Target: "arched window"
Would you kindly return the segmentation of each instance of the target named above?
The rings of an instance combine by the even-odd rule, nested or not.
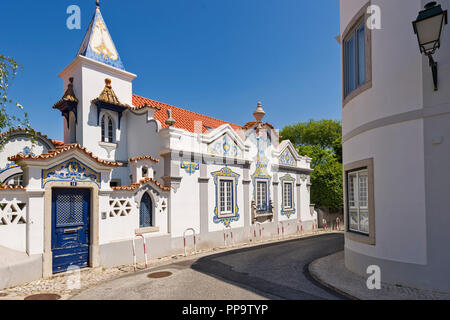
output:
[[[5,184],[10,185],[23,185],[23,174],[21,173],[19,174],[17,174],[9,178],[5,181]]]
[[[104,142],[114,143],[114,127],[113,122],[110,116],[106,115],[103,115],[101,122],[101,141]]]
[[[148,193],[145,193],[142,198],[141,200],[140,209],[140,228],[150,227],[153,226],[153,206],[151,198]]]

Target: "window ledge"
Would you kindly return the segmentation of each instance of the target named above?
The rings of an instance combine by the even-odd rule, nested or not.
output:
[[[366,81],[366,82],[354,90],[350,93],[344,98],[342,103],[344,108],[351,100],[352,100],[367,90],[371,89],[372,87],[372,81]]]
[[[361,233],[359,233],[351,231],[346,231],[345,233],[345,237],[346,239],[368,245],[374,246],[376,245],[375,238],[374,236],[370,234],[368,235],[364,235]]]
[[[117,148],[118,144],[117,143],[113,143],[100,141],[99,144],[100,146],[105,147],[112,147]]]
[[[255,216],[258,217],[266,217],[273,216],[273,213],[269,212],[264,212],[260,213],[256,212]]]
[[[139,228],[135,230],[135,234],[142,234],[151,233],[155,233],[160,231],[160,228],[158,227],[147,227],[143,228]]]
[[[99,147],[100,146],[106,150],[108,154],[108,157],[110,157],[111,150],[112,151],[113,151],[117,149],[118,145],[117,143],[112,143],[100,141],[99,143]]]

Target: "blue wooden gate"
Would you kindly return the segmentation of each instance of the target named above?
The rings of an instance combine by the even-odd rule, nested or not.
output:
[[[89,263],[89,234],[90,230],[89,226],[90,210],[90,189],[70,189],[54,188],[52,191],[52,242],[53,264],[53,273],[65,272],[69,266],[76,266],[80,268],[87,267]]]

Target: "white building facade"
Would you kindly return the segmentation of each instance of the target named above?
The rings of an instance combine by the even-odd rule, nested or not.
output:
[[[263,239],[277,236],[279,226],[287,234],[296,233],[299,222],[305,230],[312,229],[318,215],[310,205],[310,158],[300,156],[289,141],[279,142],[280,138],[273,126],[262,121],[265,114],[260,103],[254,113],[255,120],[241,126],[202,115],[133,94],[132,83],[137,76],[125,70],[98,6],[77,57],[59,76],[63,79],[64,97],[54,105],[55,112],[61,112],[64,123],[64,143],[57,143],[38,133],[31,139],[20,130],[4,133],[5,147],[0,153],[0,174],[3,184],[0,189],[0,248],[24,253],[22,259],[13,267],[0,264],[0,287],[12,285],[61,272],[72,266],[87,267],[123,265],[133,263],[132,240],[139,234],[145,237],[150,259],[182,253],[184,248],[184,235],[195,231],[198,249],[224,246],[224,231],[228,242],[232,231],[235,244],[249,241],[255,227],[261,227]],[[143,261],[142,250],[137,250],[138,260]]]
[[[374,265],[381,267],[381,281],[402,285],[450,292],[450,254],[446,245],[450,240],[450,220],[446,200],[449,194],[450,132],[450,29],[444,25],[441,38],[441,46],[434,55],[439,67],[439,90],[435,91],[428,59],[421,54],[412,23],[428,1],[416,0],[401,1],[381,0],[340,0],[343,100],[343,149],[345,196],[346,233],[345,242],[345,262],[348,269],[367,277],[367,266]],[[381,29],[372,29],[374,18],[379,19]],[[449,7],[449,0],[441,0],[443,11]]]

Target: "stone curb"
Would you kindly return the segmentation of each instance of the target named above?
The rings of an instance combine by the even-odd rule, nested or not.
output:
[[[364,278],[346,269],[344,263],[344,252],[342,251],[331,255],[317,259],[308,265],[308,270],[312,278],[328,288],[354,300],[450,300],[450,294],[395,285],[381,282],[381,290],[371,290],[367,289]]]

